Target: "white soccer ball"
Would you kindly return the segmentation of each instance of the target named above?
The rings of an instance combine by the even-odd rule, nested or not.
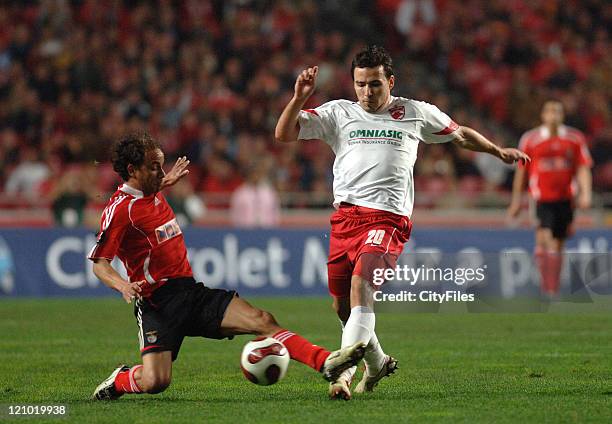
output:
[[[241,356],[241,366],[243,373],[248,380],[256,384],[266,386],[276,383],[286,376],[290,358],[287,348],[278,340],[269,337],[267,338],[261,337],[247,343],[244,347]]]

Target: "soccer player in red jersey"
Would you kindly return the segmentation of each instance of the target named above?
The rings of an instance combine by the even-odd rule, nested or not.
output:
[[[354,56],[351,71],[357,101],[334,100],[312,109],[302,109],[315,89],[318,67],[306,68],[296,79],[293,97],[282,112],[276,127],[276,139],[281,142],[324,140],[335,153],[334,170],[334,206],[337,210],[331,217],[330,250],[328,260],[328,284],[334,307],[343,324],[342,345],[349,346],[357,341],[368,343],[364,360],[367,369],[355,389],[357,393],[372,391],[382,378],[394,372],[398,361],[383,351],[375,333],[375,328],[373,271],[394,269],[404,244],[409,238],[412,225],[410,220],[414,197],[413,170],[419,143],[441,143],[452,142],[460,147],[492,154],[507,163],[530,160],[528,156],[516,149],[499,147],[473,129],[459,125],[435,106],[424,102],[391,95],[395,80],[391,58],[383,48],[371,45]],[[330,397],[338,399],[351,398],[350,386],[355,370],[351,368],[329,386]]]
[[[120,292],[127,304],[135,300],[134,313],[137,321],[142,363],[133,367],[121,366],[96,388],[92,398],[100,400],[113,400],[126,393],[159,393],[167,388],[171,380],[172,361],[176,360],[184,336],[194,336],[221,339],[241,334],[251,334],[276,338],[286,346],[292,359],[303,363],[322,373],[325,379],[332,381],[362,358],[366,344],[357,344],[331,353],[296,334],[281,327],[270,313],[253,307],[233,291],[208,288],[193,279],[182,232],[173,212],[160,190],[175,183],[188,173],[186,158],[180,158],[167,176],[163,170],[164,155],[158,143],[145,133],[125,137],[115,144],[112,154],[113,168],[125,182],[113,195],[102,213],[100,231],[95,245],[87,257],[94,262],[93,271],[104,284]],[[128,281],[124,280],[110,264],[116,255],[120,258],[128,272]]]
[[[577,194],[577,206],[582,209],[590,208],[591,201],[591,174],[592,160],[586,144],[584,135],[577,129],[564,125],[564,110],[561,101],[551,100],[544,103],[541,115],[542,125],[526,132],[521,138],[519,147],[532,157],[531,163],[518,167],[514,177],[512,199],[507,213],[514,218],[519,214],[521,207],[521,195],[527,178],[530,195],[536,202],[536,210],[538,221],[535,237],[535,259],[541,275],[541,292],[550,297],[558,293],[564,243],[569,234],[574,214],[574,198]]]

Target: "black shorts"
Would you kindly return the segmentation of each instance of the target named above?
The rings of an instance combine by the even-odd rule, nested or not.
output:
[[[568,230],[574,218],[574,210],[571,201],[567,200],[568,201],[544,202],[538,202],[536,211],[539,222],[539,228],[550,228],[555,239],[566,239],[568,235]]]
[[[135,304],[134,311],[139,329],[138,333],[140,344],[141,355],[154,352],[171,351],[173,362],[177,358],[180,347],[185,336],[198,336],[215,339],[232,338],[221,334],[220,327],[227,307],[236,294],[235,291],[209,288],[191,278],[172,279],[161,287],[153,292],[150,297],[137,300]]]

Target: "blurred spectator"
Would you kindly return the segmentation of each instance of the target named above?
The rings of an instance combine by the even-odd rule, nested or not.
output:
[[[455,165],[452,156],[449,152],[448,147],[441,144],[433,144],[422,147],[421,151],[427,150],[428,154],[424,155],[417,166],[418,175],[430,179],[434,179],[438,178],[444,181],[446,186],[451,187],[454,183],[456,176]]]
[[[608,191],[612,191],[612,128],[610,127],[601,132],[597,138],[593,141],[592,156],[596,165],[593,177],[593,183]],[[611,203],[606,206],[612,206],[612,197],[607,200]]]
[[[410,36],[416,24],[420,21],[429,26],[433,26],[435,24],[437,17],[437,12],[434,0],[402,0],[398,6],[395,18],[396,26],[398,31],[406,36]]]
[[[28,198],[33,199],[41,195],[41,186],[50,173],[49,167],[41,160],[37,151],[31,147],[25,147],[20,151],[18,164],[10,173],[6,182],[5,189],[6,193],[12,195],[21,195]]]
[[[161,142],[169,160],[186,154],[192,162],[194,188],[206,196],[208,207],[226,207],[253,157],[274,158],[270,183],[289,196],[291,206],[319,206],[328,177],[320,172],[330,168],[333,157],[305,143],[281,151],[272,144],[274,124],[292,90],[296,70],[318,63],[321,83],[308,108],[334,98],[354,98],[353,83],[347,68],[356,49],[367,43],[384,43],[394,56],[399,92],[439,105],[459,123],[469,125],[473,119],[504,134],[508,144],[515,145],[521,133],[532,126],[544,98],[561,98],[566,108],[568,124],[583,130],[593,144],[611,125],[612,65],[609,31],[612,8],[606,0],[572,1],[552,0],[532,2],[416,0],[262,2],[229,0],[224,2],[117,2],[79,1],[1,2],[0,9],[0,181],[7,191],[9,179],[27,156],[20,151],[33,147],[41,158],[34,174],[13,179],[34,181],[17,185],[36,185],[39,179],[58,177],[43,171],[58,156],[63,164],[108,163],[108,144],[127,131],[145,129]],[[439,148],[420,150],[422,160],[468,180],[458,185],[474,187],[474,167],[497,187],[500,176],[487,175],[473,158],[452,154],[441,162]],[[424,179],[417,198],[454,189],[438,171]],[[606,175],[609,159],[595,164],[594,175]],[[610,190],[605,178],[594,178],[594,191]],[[21,187],[6,194],[21,194]]]
[[[233,167],[232,163],[222,157],[214,156],[209,161],[209,165],[207,170],[207,174],[203,179],[200,188],[201,191],[208,194],[211,199],[209,205],[211,208],[228,207],[229,203],[227,200],[232,192],[241,184],[242,180]]]
[[[206,213],[206,206],[204,202],[195,192],[188,178],[183,178],[173,186],[169,190],[166,194],[167,200],[174,212],[181,227],[185,227],[192,224],[195,221],[202,219]]]
[[[423,201],[422,205],[429,206],[443,205],[445,202],[452,201],[448,193],[455,191],[457,182],[454,162],[452,156],[449,152],[450,146],[439,144],[430,144],[419,148],[419,152],[428,152],[422,155],[419,153],[420,158],[415,167],[415,191],[419,193],[423,192],[422,199],[418,201]]]
[[[238,227],[255,228],[266,228],[273,227],[279,224],[280,220],[280,202],[276,191],[269,182],[267,177],[269,166],[267,162],[263,161],[259,161],[252,164],[247,173],[246,181],[231,195],[230,210],[232,224]]]
[[[20,154],[19,147],[19,142],[17,134],[12,128],[4,128],[0,133],[0,182],[3,182],[3,177],[9,173],[8,171],[18,163]]]
[[[509,180],[511,171],[514,167],[499,161],[492,161],[487,157],[492,155],[480,154],[476,154],[475,164],[480,173],[484,177],[485,185],[485,189],[488,191],[492,191],[499,188],[508,188],[510,185]]]
[[[87,190],[88,182],[85,175],[80,168],[75,168],[66,172],[61,176],[49,195],[55,223],[59,226],[66,227],[75,227],[83,224],[84,215],[84,211],[89,199]]]

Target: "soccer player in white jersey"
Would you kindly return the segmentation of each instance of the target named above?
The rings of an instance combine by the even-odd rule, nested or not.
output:
[[[328,261],[328,284],[334,307],[343,325],[342,347],[361,341],[367,344],[365,358],[366,370],[355,391],[360,392],[372,391],[381,378],[395,372],[397,360],[383,352],[375,333],[375,322],[372,277],[375,268],[395,268],[397,258],[410,234],[414,193],[413,170],[419,142],[432,143],[452,142],[463,148],[492,154],[507,163],[530,160],[526,154],[516,149],[498,147],[475,130],[457,124],[435,106],[427,103],[391,95],[395,80],[391,58],[382,47],[371,46],[355,55],[351,69],[357,101],[345,100],[330,101],[314,109],[302,110],[307,100],[315,90],[318,68],[314,66],[302,71],[295,82],[294,95],[283,111],[276,126],[275,137],[280,143],[318,139],[326,142],[336,155],[333,167],[334,213],[331,218],[330,251]],[[351,399],[350,385],[356,368],[352,368],[330,385],[330,397],[338,399]]]

